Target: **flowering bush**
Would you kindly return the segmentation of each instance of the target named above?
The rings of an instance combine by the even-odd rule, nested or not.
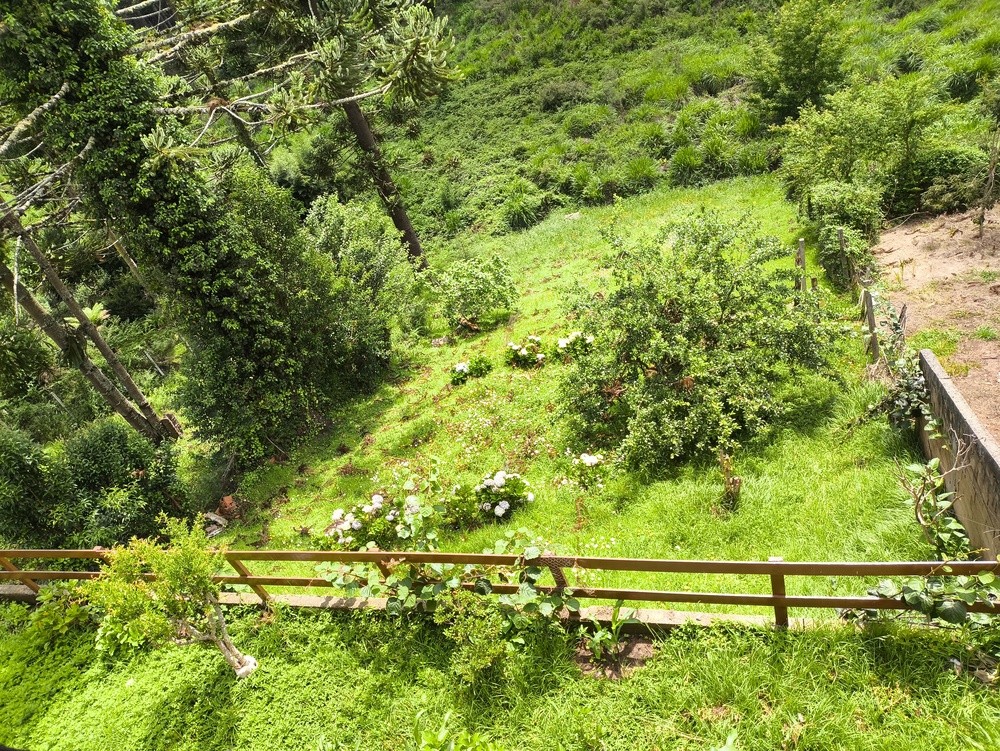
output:
[[[492,369],[492,363],[484,356],[478,355],[473,357],[468,362],[461,362],[455,365],[451,374],[451,382],[454,386],[463,384],[470,378],[477,378],[487,375]]]
[[[475,497],[480,514],[487,520],[497,520],[508,519],[513,510],[533,501],[535,496],[529,489],[530,485],[521,475],[501,470],[484,478],[482,482],[474,488]]]
[[[585,335],[579,331],[575,331],[565,338],[561,338],[557,340],[557,353],[561,356],[564,361],[568,361],[580,355],[588,353],[592,348],[595,338],[593,335]]]
[[[572,459],[574,478],[584,489],[594,487],[599,489],[603,488],[604,472],[604,456],[600,454],[592,454],[585,452]]]
[[[512,341],[507,344],[506,360],[508,364],[520,368],[532,368],[543,367],[546,357],[542,351],[542,343],[540,338],[536,336],[529,336],[526,343],[522,345]]]
[[[421,503],[417,495],[411,493],[393,502],[381,494],[374,494],[368,502],[345,509],[337,508],[332,515],[332,522],[324,532],[337,546],[350,548],[373,547],[388,549],[403,547],[412,549],[414,544],[423,539],[435,539],[436,533],[433,529],[436,525],[432,517],[436,515],[437,509],[433,504]],[[411,480],[404,485],[404,491],[412,491],[417,489],[415,481]]]

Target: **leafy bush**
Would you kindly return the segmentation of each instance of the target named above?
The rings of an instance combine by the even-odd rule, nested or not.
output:
[[[509,265],[498,254],[485,259],[475,258],[457,262],[440,275],[438,283],[444,316],[453,324],[479,326],[491,323],[500,316],[509,315],[516,303],[517,295]]]
[[[210,281],[198,281],[197,305],[216,299],[223,310],[191,317],[192,356],[181,396],[201,435],[219,442],[246,464],[284,451],[322,424],[323,409],[348,395],[372,386],[388,365],[391,344],[385,298],[392,295],[392,256],[386,228],[359,206],[337,211],[324,203],[305,232],[291,196],[254,170],[238,169],[227,174],[223,187],[227,207],[218,242],[224,247],[226,268]]]
[[[567,362],[574,358],[587,353],[592,349],[595,338],[593,335],[585,335],[580,331],[574,331],[566,337],[557,340],[556,352],[563,360]]]
[[[133,540],[128,547],[115,549],[99,577],[88,583],[85,590],[91,607],[101,621],[97,636],[97,647],[111,654],[128,653],[148,644],[174,643],[211,645],[218,649],[240,679],[257,669],[256,659],[238,650],[230,637],[219,601],[220,588],[212,579],[224,562],[221,551],[209,551],[204,533],[197,527],[173,519],[166,522],[165,532],[170,541],[169,545],[158,545],[149,541]],[[153,579],[145,579],[145,573],[153,573]]]
[[[819,105],[825,95],[830,93],[843,79],[842,63],[846,49],[846,38],[842,32],[841,7],[822,0],[788,0],[779,9],[776,22],[759,50],[761,61],[755,80],[758,89],[771,106],[776,120],[782,121],[795,116],[803,105]]]
[[[480,355],[471,358],[469,361],[456,364],[451,373],[451,381],[452,385],[459,385],[464,384],[469,378],[479,378],[488,374],[492,369],[492,364],[489,359]]]
[[[543,85],[539,88],[537,97],[539,106],[542,111],[549,112],[558,110],[569,104],[575,104],[590,101],[590,87],[584,82],[575,80],[567,81],[552,81]]]
[[[786,136],[783,148],[781,172],[790,196],[804,203],[811,201],[814,188],[826,184],[840,184],[829,197],[830,204],[860,202],[864,207],[846,206],[846,212],[860,230],[867,233],[875,226],[869,191],[878,194],[882,212],[893,210],[897,186],[906,184],[920,153],[924,150],[929,128],[943,116],[931,85],[923,78],[909,78],[889,79],[874,85],[852,87],[829,96],[823,110],[810,106],[803,109],[798,120],[781,128]],[[905,192],[899,196],[905,202]]]
[[[820,226],[844,227],[854,229],[863,236],[870,239],[876,235],[883,221],[882,200],[882,192],[879,188],[860,183],[832,181],[817,184],[810,189],[807,201],[807,215]]]
[[[597,134],[602,128],[614,119],[614,111],[607,105],[585,104],[573,108],[563,117],[563,125],[568,135],[575,138],[590,138]]]
[[[55,511],[63,500],[62,493],[72,488],[48,456],[23,432],[11,429],[0,423],[0,539],[10,544],[32,547],[46,547],[59,540]]]
[[[903,190],[908,200],[906,207],[914,211],[921,210],[937,213],[955,212],[965,210],[975,203],[982,195],[988,166],[988,155],[978,148],[949,144],[936,144],[918,153],[909,179]]]
[[[529,490],[530,485],[522,476],[516,473],[509,473],[501,470],[492,475],[487,475],[480,484],[473,488],[478,508],[481,513],[481,518],[487,521],[506,520],[517,509],[534,500],[534,494]]]
[[[81,430],[66,442],[62,457],[68,475],[75,491],[75,500],[62,504],[62,523],[71,542],[81,547],[108,546],[128,541],[131,537],[154,536],[159,531],[158,515],[165,513],[178,514],[184,511],[186,498],[176,472],[175,449],[169,442],[155,448],[117,418],[97,422]]]
[[[793,380],[796,370],[821,368],[830,331],[814,298],[806,294],[792,307],[792,273],[774,268],[773,261],[787,254],[776,240],[758,237],[756,227],[746,219],[729,223],[712,214],[699,214],[672,225],[658,239],[620,250],[613,267],[614,288],[603,297],[583,297],[575,307],[587,330],[598,332],[592,351],[579,356],[565,383],[565,395],[579,431],[587,438],[614,448],[628,465],[645,470],[663,466],[665,462],[704,453],[760,431],[784,409],[778,390]]]

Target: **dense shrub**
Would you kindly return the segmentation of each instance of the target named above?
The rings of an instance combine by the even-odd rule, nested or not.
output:
[[[590,98],[590,87],[584,82],[576,80],[564,81],[560,80],[547,83],[540,87],[537,96],[539,107],[544,111],[549,112],[558,110],[567,105],[587,102]]]
[[[16,324],[13,317],[0,313],[0,399],[8,399],[18,397],[31,386],[37,384],[44,372],[53,365],[51,351],[43,343],[35,331],[25,326]]]
[[[35,444],[27,434],[9,428],[0,423],[0,542],[16,545],[47,547],[56,537],[54,512],[60,502],[60,491],[66,490],[67,482],[56,482],[58,471],[39,445]]]
[[[583,298],[576,307],[586,330],[597,332],[593,348],[579,355],[565,385],[565,394],[583,437],[616,449],[629,466],[645,469],[712,450],[759,431],[784,410],[778,392],[800,368],[820,368],[829,332],[819,307],[807,296],[791,307],[792,279],[790,272],[775,269],[772,261],[787,254],[776,240],[757,237],[757,228],[746,220],[730,224],[711,214],[700,214],[670,226],[657,240],[643,242],[620,252],[613,268],[614,288],[601,297]]]
[[[224,445],[246,463],[284,451],[321,422],[322,411],[333,400],[371,386],[387,366],[390,346],[382,294],[389,284],[386,231],[376,220],[366,224],[361,208],[331,219],[333,226],[320,240],[303,232],[291,197],[253,169],[237,169],[228,176],[224,187],[230,209],[223,218],[223,239],[233,265],[206,290],[206,294],[218,293],[229,304],[255,313],[254,326],[208,320],[192,332],[196,342],[182,396],[200,432]],[[349,242],[343,253],[329,254],[331,242]],[[233,326],[226,337],[214,336],[217,326]],[[316,219],[311,226],[315,233],[321,221]],[[317,250],[316,242],[324,242],[324,252]],[[252,257],[254,263],[237,263]]]
[[[882,192],[879,188],[864,184],[834,181],[817,184],[811,188],[807,201],[807,215],[821,226],[839,226],[852,228],[867,238],[874,237],[881,225],[883,217],[882,206]]]
[[[591,138],[614,118],[614,111],[606,105],[584,104],[574,108],[567,113],[563,119],[563,125],[568,135],[575,138]]]
[[[517,299],[517,293],[509,266],[498,254],[485,259],[475,258],[457,262],[440,275],[438,286],[441,295],[443,314],[453,324],[471,324],[479,326],[491,323],[499,316],[507,315],[513,308]]]
[[[782,154],[781,174],[792,197],[802,202],[809,201],[814,187],[826,183],[839,183],[856,186],[849,189],[843,186],[836,190],[841,197],[871,189],[880,193],[882,211],[892,211],[898,186],[905,185],[925,147],[929,128],[943,117],[933,90],[926,80],[909,77],[902,79],[891,79],[872,85],[854,87],[838,92],[827,99],[825,110],[806,106],[797,121],[782,128],[786,136]],[[871,231],[870,216],[858,229]]]
[[[185,511],[186,497],[177,476],[175,450],[169,442],[156,448],[116,418],[97,422],[78,432],[66,442],[62,457],[66,472],[73,486],[75,498],[62,504],[60,521],[69,543],[80,547],[109,546],[127,541],[133,537],[146,537],[158,533],[158,516],[163,513],[176,515]]]
[[[899,214],[923,210],[938,213],[964,210],[978,197],[976,189],[979,176],[985,173],[988,166],[988,155],[981,149],[960,144],[936,143],[917,153],[905,183],[900,187],[897,203]]]

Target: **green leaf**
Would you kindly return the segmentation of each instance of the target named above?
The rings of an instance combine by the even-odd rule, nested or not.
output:
[[[523,556],[525,560],[532,560],[536,559],[540,557],[541,553],[540,548],[533,546],[526,549]]]
[[[961,624],[965,622],[968,614],[965,605],[957,601],[948,601],[938,605],[935,612],[936,617],[949,623],[956,624]]]

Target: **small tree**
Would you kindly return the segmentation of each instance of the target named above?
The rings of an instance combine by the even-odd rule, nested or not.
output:
[[[242,653],[231,640],[219,598],[219,587],[212,578],[223,562],[222,552],[207,549],[207,540],[200,529],[179,520],[166,520],[165,531],[170,540],[170,545],[159,545],[151,541],[134,539],[127,547],[115,549],[100,576],[88,585],[89,600],[101,619],[98,635],[98,647],[111,653],[148,644],[171,642],[179,644],[209,644],[215,646],[241,679],[257,668],[256,659]]]
[[[808,104],[819,105],[825,95],[831,93],[843,79],[842,64],[847,43],[842,30],[841,6],[821,0],[789,0],[779,9],[773,30],[767,38],[767,45],[761,50],[762,62],[756,83],[757,87],[773,109],[777,122],[783,122],[795,116],[801,107]]]

